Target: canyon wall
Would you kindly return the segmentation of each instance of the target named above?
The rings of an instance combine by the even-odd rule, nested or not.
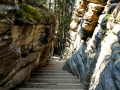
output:
[[[9,90],[22,83],[26,81],[29,77],[33,69],[37,68],[35,67],[40,67],[45,66],[47,61],[47,57],[49,53],[51,47],[52,39],[53,33],[54,35],[55,20],[52,14],[43,6],[34,4],[33,6],[29,5],[30,2],[25,2],[21,4],[17,4],[11,0],[1,0],[0,3],[0,90]],[[24,4],[27,3],[29,4]]]
[[[63,60],[67,60],[64,66],[63,65],[63,70],[66,70],[74,75],[78,76],[84,88],[84,90],[119,90],[120,88],[120,71],[119,73],[120,68],[119,63],[119,59],[120,55],[119,54],[120,46],[119,42],[120,34],[119,36],[120,28],[119,18],[120,12],[120,7],[119,0],[87,0],[87,7],[83,16],[80,23],[78,25],[76,31],[79,32],[79,37],[74,40],[71,40],[71,43],[65,48],[70,48],[68,47],[77,40],[79,41],[78,44],[77,49],[78,50],[72,49],[77,47],[74,44],[71,51],[67,52],[67,50],[63,55]],[[68,55],[67,57],[65,58],[64,59],[65,55],[64,54]],[[68,54],[71,53],[73,54],[71,55]],[[84,1],[82,0],[77,0],[80,1]],[[76,33],[75,35],[73,34],[75,36],[76,38]]]

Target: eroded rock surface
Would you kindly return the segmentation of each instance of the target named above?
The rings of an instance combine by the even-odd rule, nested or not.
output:
[[[118,90],[120,89],[119,70],[119,51],[120,47],[119,42],[119,33],[120,28],[119,17],[120,7],[119,0],[95,0],[89,0],[88,8],[86,11],[84,16],[83,17],[80,28],[80,36],[78,37],[82,37],[78,40],[80,40],[79,49],[75,51],[74,52],[72,56],[68,57],[66,63],[63,68],[63,70],[66,70],[70,72],[79,77],[83,85],[85,90]],[[88,31],[90,31],[90,33],[86,33],[84,30]],[[103,11],[103,5],[105,5],[106,3],[106,5]],[[93,28],[88,28],[87,30],[87,27],[91,27]],[[81,34],[81,30],[83,30],[83,32]],[[88,9],[90,8],[92,8],[93,9]],[[74,43],[74,41],[71,42]],[[90,17],[88,16],[91,15]],[[97,14],[97,19],[96,17]],[[89,23],[84,23],[87,22]]]
[[[66,60],[67,59],[71,57],[75,52],[77,50],[78,50],[80,45],[81,39],[79,36],[80,36],[79,30],[81,29],[81,25],[80,24],[83,16],[85,12],[85,10],[87,6],[87,1],[85,0],[77,0],[76,8],[75,9],[73,14],[71,23],[70,24],[70,29],[67,35],[65,46],[64,52],[62,56],[62,59]]]
[[[28,79],[30,75],[32,70],[37,67],[41,67],[46,65],[46,59],[50,49],[51,48],[52,36],[54,32],[55,23],[54,22],[54,18],[50,12],[44,7],[42,6],[40,7],[32,6],[24,4],[18,5],[20,4],[11,4],[9,1],[11,0],[3,0],[1,1],[0,2],[0,47],[0,90],[9,90],[22,83]],[[35,14],[34,13],[31,15],[32,10],[36,12],[37,13]],[[35,15],[40,15],[35,17]]]

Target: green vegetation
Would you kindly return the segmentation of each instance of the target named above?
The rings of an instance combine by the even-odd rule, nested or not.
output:
[[[44,5],[46,2],[46,0],[34,0],[36,4],[40,5]]]
[[[24,16],[29,20],[33,22],[38,21],[41,19],[41,16],[38,10],[33,7],[29,5],[23,4],[20,5],[21,11],[20,9],[20,14],[24,14],[22,15]]]
[[[108,22],[109,17],[110,19],[111,14],[107,14],[105,18]]]
[[[62,50],[63,50],[65,46],[65,42],[67,35],[68,30],[69,32],[69,27],[71,20],[72,13],[74,9],[75,0],[54,0],[54,3],[53,0],[47,0],[47,4],[46,5],[51,11],[54,15],[56,20],[55,19],[56,24],[55,28],[56,36],[54,48],[57,50],[57,54],[58,52],[60,56],[61,49]]]
[[[40,21],[45,22],[49,22],[50,18],[53,17],[52,15],[48,10],[48,9],[43,6],[41,7],[34,7],[30,5],[26,4],[21,4],[20,7],[20,11],[16,14],[20,14],[19,15],[22,19],[24,22],[25,18],[29,21],[34,23],[37,22],[42,22]]]
[[[102,40],[104,40],[104,39],[106,35],[106,33],[108,30],[106,27],[106,25],[108,21],[108,20],[111,16],[111,14],[107,14],[103,20],[102,22],[105,26],[104,35]]]

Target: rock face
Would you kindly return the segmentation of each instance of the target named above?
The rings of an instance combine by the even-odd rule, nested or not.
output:
[[[87,8],[87,4],[86,0],[77,0],[76,8],[75,9],[73,14],[71,23],[70,24],[70,29],[67,35],[65,47],[66,47],[62,56],[62,59],[66,60],[67,59],[73,55],[75,51],[79,49],[80,44],[81,40],[79,36],[80,36],[79,30],[81,29],[80,24],[80,23],[85,12],[86,6]]]
[[[34,68],[39,67],[45,66],[46,64],[46,59],[51,47],[52,40],[52,36],[54,32],[55,23],[54,22],[54,18],[46,8],[42,6],[40,7],[36,7],[24,4],[18,5],[14,5],[9,4],[9,6],[7,6],[9,2],[10,0],[3,0],[1,1],[0,2],[0,47],[0,90],[9,90],[17,85],[21,84],[29,78],[30,74]],[[34,15],[36,14],[31,14],[32,10],[39,16],[35,17]]]
[[[80,40],[79,49],[75,51],[74,52],[71,56],[67,58],[66,64],[64,65],[63,70],[66,70],[70,72],[79,77],[81,82],[82,82],[84,89],[85,90],[119,90],[120,88],[120,81],[119,68],[120,70],[119,63],[119,56],[120,58],[119,51],[120,47],[119,43],[120,35],[119,36],[120,28],[119,18],[120,12],[120,7],[119,0],[109,0],[105,2],[104,0],[89,0],[88,7],[88,11],[87,9],[80,24],[80,36],[78,37],[82,37],[78,40]],[[106,2],[103,13],[102,12],[103,6]],[[89,8],[93,9],[91,13],[91,9],[89,11]],[[86,33],[86,31],[90,31],[90,33]],[[85,22],[89,22],[90,23],[85,23]],[[89,27],[88,29],[86,28]]]
[[[86,40],[88,36],[89,37],[93,35],[92,34],[97,24],[99,16],[100,15],[102,10],[103,10],[103,4],[104,6],[103,2],[105,1],[101,1],[100,3],[96,3],[89,1],[88,8],[84,15],[82,20],[80,32],[81,34],[81,39]]]

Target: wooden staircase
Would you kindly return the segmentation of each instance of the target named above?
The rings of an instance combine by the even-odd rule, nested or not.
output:
[[[52,57],[54,58],[50,58],[49,57],[47,66],[42,68],[38,68],[35,70],[34,71],[31,76],[30,78],[25,84],[15,90],[83,90],[79,80],[76,76],[74,76],[70,73],[66,72],[68,71],[63,71],[62,68],[64,64],[64,62],[63,61],[59,61],[59,58],[57,57]]]

